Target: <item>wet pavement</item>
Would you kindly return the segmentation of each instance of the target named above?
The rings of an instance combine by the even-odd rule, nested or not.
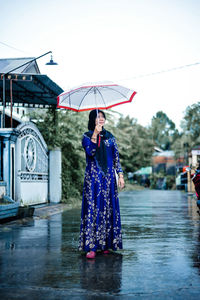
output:
[[[0,299],[37,299],[41,300],[64,299],[200,299],[200,218],[198,214],[195,199],[180,191],[159,191],[145,190],[120,193],[121,218],[123,233],[123,242],[124,250],[111,254],[106,255],[98,254],[94,260],[88,260],[77,251],[80,219],[80,208],[66,211],[45,218],[21,220],[0,225]]]

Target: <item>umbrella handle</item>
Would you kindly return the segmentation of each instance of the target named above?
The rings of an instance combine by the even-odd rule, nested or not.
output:
[[[101,139],[101,137],[99,133],[98,146],[99,147],[100,147]]]

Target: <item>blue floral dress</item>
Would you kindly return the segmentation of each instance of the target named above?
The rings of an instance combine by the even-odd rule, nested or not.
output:
[[[91,139],[92,131],[91,131],[83,135],[82,145],[86,154],[86,166],[84,183],[82,205],[81,219],[80,234],[79,249],[87,252],[91,251],[104,250],[110,249],[115,250],[122,249],[122,241],[121,226],[119,204],[116,175],[122,172],[119,158],[119,154],[116,142],[114,136],[106,130],[107,135],[101,141],[103,144],[106,154],[106,172],[100,166],[96,156],[98,144],[92,142]]]

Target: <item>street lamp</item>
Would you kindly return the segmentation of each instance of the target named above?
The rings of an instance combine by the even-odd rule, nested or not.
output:
[[[3,83],[3,112],[1,128],[5,128],[5,108],[6,104],[5,95],[5,84],[6,76],[10,73],[34,61],[35,61],[40,58],[50,53],[52,53],[52,51],[49,51],[45,53],[19,66],[12,69],[6,73],[2,75]],[[56,65],[58,64],[54,62],[52,57],[51,55],[51,59],[50,62],[46,63],[48,65]]]
[[[53,61],[53,56],[51,54],[51,58],[49,62],[45,64],[48,65],[59,65],[57,63]]]

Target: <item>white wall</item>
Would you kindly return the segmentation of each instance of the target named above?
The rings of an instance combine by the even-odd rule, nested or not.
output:
[[[48,187],[47,183],[43,182],[31,182],[31,184],[28,182],[21,182],[21,196],[23,203],[23,205],[29,205],[48,202],[47,196],[48,194]]]

